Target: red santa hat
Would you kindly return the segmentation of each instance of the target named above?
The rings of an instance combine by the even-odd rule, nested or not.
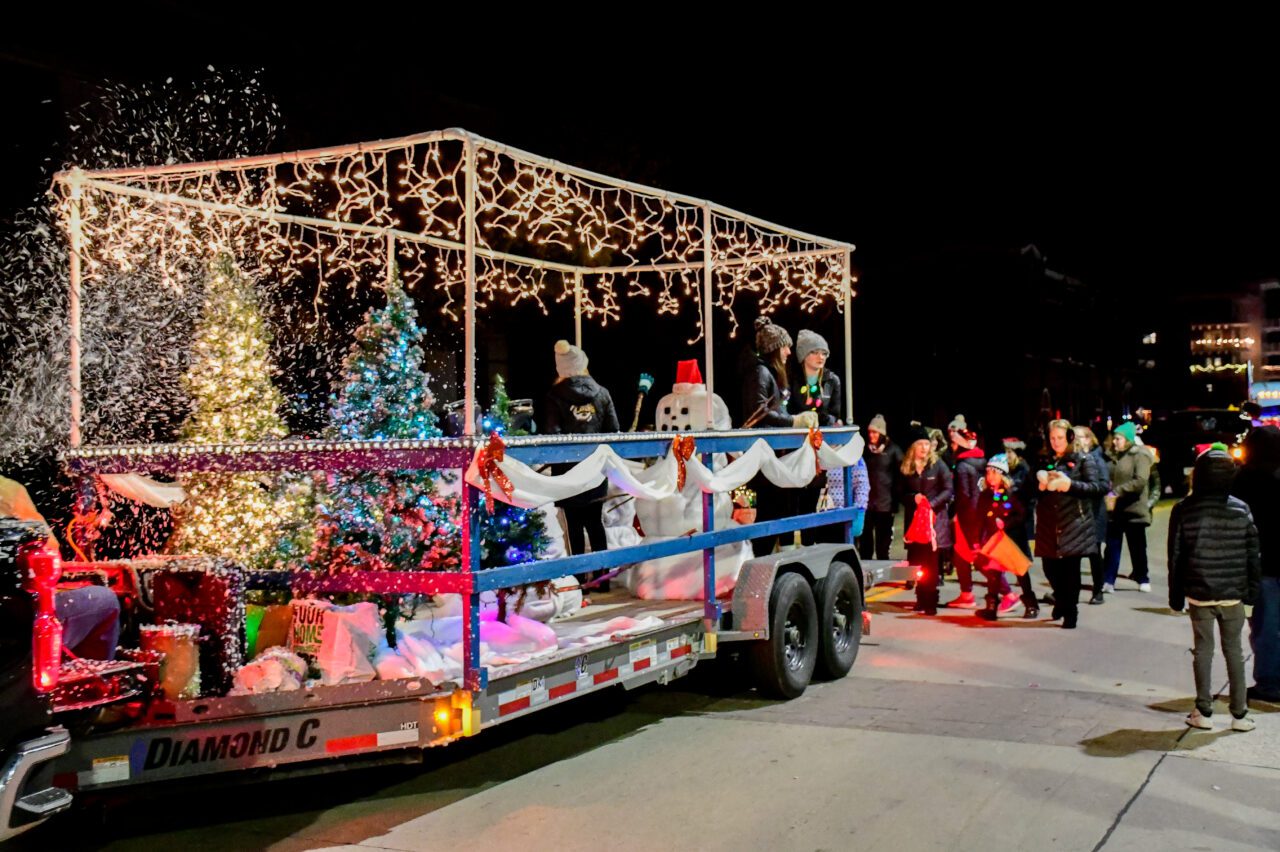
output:
[[[700,385],[704,383],[697,359],[678,361],[677,366],[677,371],[675,384],[680,385]]]

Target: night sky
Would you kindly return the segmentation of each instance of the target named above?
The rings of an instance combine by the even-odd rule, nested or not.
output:
[[[0,89],[5,93],[7,165],[0,188],[6,213],[47,184],[42,161],[67,140],[62,113],[83,99],[96,79],[141,81],[199,73],[207,65],[263,68],[262,78],[281,106],[286,129],[277,150],[350,142],[456,126],[565,162],[720,203],[773,221],[858,244],[854,394],[858,421],[882,410],[899,431],[910,416],[939,424],[956,411],[1005,431],[1027,428],[1020,376],[1025,367],[1011,328],[1088,348],[1130,348],[1182,294],[1224,290],[1280,273],[1278,175],[1274,122],[1276,75],[1268,51],[1245,41],[1258,27],[1239,20],[1220,34],[1203,22],[1187,22],[1184,33],[1141,22],[1121,32],[1117,22],[1073,21],[1074,30],[993,20],[965,37],[934,20],[935,33],[852,21],[743,20],[715,29],[655,18],[647,24],[565,21],[543,36],[513,20],[474,28],[433,18],[426,5],[406,11],[259,20],[255,32],[209,7],[129,4],[138,22],[162,13],[176,38],[156,40],[147,27],[111,26],[112,46],[94,43],[97,22],[80,20],[68,36],[53,38],[55,19],[17,28],[0,50]],[[647,352],[644,331],[624,324],[620,334],[586,340],[597,373],[622,400],[641,369],[658,373],[660,390],[682,351]],[[1093,322],[1045,310],[1034,288],[1051,285],[1019,250],[1036,245],[1047,268],[1082,281]],[[514,395],[551,378],[551,342],[572,329],[562,316],[554,331],[510,339],[512,349],[531,348],[546,370],[512,377]],[[803,318],[781,314],[791,331],[810,324],[839,347],[839,315]],[[730,350],[716,359],[723,374],[734,365]],[[343,32],[355,33],[356,45],[334,48]]]

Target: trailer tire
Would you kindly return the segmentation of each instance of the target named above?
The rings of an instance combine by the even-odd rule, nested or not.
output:
[[[820,631],[820,638],[817,668],[820,677],[833,680],[843,678],[852,668],[858,655],[862,630],[863,607],[862,592],[852,569],[844,563],[832,562],[826,576],[816,584],[815,589]]]
[[[782,699],[793,699],[803,694],[814,672],[820,641],[818,626],[818,613],[812,590],[803,576],[786,572],[775,579],[769,604],[770,638],[751,643],[748,653],[756,684],[763,693]]]

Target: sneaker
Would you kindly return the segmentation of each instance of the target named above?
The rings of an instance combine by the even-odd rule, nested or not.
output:
[[[977,611],[976,615],[979,619],[993,622],[997,620],[998,616],[996,610],[988,608]]]
[[[1197,709],[1193,709],[1191,713],[1186,717],[1185,722],[1189,727],[1205,730],[1213,730],[1213,724],[1210,717],[1204,715]]]
[[[1111,594],[1115,592],[1114,584],[1110,583],[1104,583],[1102,587],[1102,592],[1105,594]]]
[[[1021,596],[1015,592],[1009,592],[1003,596],[999,604],[999,612],[1006,612],[1012,609],[1021,603]]]
[[[972,592],[962,592],[959,596],[948,603],[947,606],[951,608],[964,608],[971,609],[977,607],[977,603]]]
[[[1143,583],[1139,584],[1139,591],[1145,593],[1150,593],[1152,589],[1151,585],[1148,581]]]
[[[1277,704],[1280,704],[1280,692],[1274,693],[1263,691],[1257,685],[1248,687],[1247,692],[1248,700]]]
[[[1256,725],[1252,718],[1247,715],[1243,717],[1233,719],[1231,726],[1231,730],[1238,732],[1246,732],[1254,730]]]
[[[1038,606],[1030,606],[1025,609],[1023,615],[1023,619],[1034,619],[1038,617],[1040,613]]]
[[[1098,592],[1093,594],[1089,601],[1089,604],[1094,605],[1100,605],[1106,602],[1102,592]]]

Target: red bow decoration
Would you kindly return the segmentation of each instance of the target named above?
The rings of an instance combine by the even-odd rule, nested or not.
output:
[[[501,490],[510,499],[513,492],[513,486],[510,480],[497,464],[505,459],[505,445],[499,434],[495,431],[490,437],[488,445],[480,451],[477,461],[479,471],[483,479],[486,510],[491,515],[494,511],[494,502],[491,489],[491,479],[496,479]]]
[[[808,441],[815,451],[815,476],[819,476],[824,472],[818,459],[817,454],[823,443],[823,436],[820,430],[812,427],[809,431]]]
[[[687,472],[686,463],[693,455],[695,448],[695,440],[693,436],[678,435],[673,438],[672,448],[678,465],[677,482],[677,490],[682,491],[685,485]]]

